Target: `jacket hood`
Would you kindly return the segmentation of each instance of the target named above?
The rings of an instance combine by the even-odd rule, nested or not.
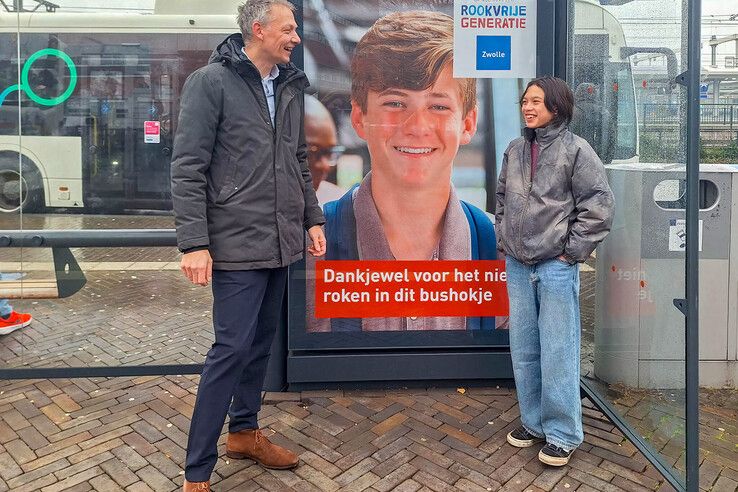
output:
[[[208,63],[228,63],[235,64],[241,61],[247,60],[247,57],[243,54],[242,49],[244,45],[243,39],[241,33],[234,33],[223,40],[213,51],[209,59]]]
[[[234,33],[223,40],[212,52],[208,62],[210,64],[216,63],[232,65],[239,73],[252,71],[259,75],[258,70],[243,52],[244,44],[241,33]],[[305,78],[304,88],[308,86],[307,78],[304,73],[291,62],[287,64],[277,64],[280,72],[279,80],[283,81],[301,77]]]
[[[523,135],[527,141],[531,142],[535,139],[539,145],[545,145],[560,135],[563,131],[567,130],[567,125],[562,123],[558,125],[550,124],[547,126],[535,129],[526,127],[523,130]]]

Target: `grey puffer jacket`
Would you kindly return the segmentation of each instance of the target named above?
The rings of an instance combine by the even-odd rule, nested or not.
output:
[[[306,75],[292,64],[278,66],[280,73],[274,82],[276,111],[273,128],[259,72],[242,52],[243,42],[240,34],[234,34],[221,43],[212,54],[208,65],[192,73],[185,82],[171,168],[173,203],[179,250],[209,249],[215,270],[245,270],[286,266],[301,258],[304,246],[304,230],[325,222],[313,189],[308,165],[303,123],[304,108],[303,91],[309,85]]]
[[[525,136],[513,140],[506,150],[496,192],[496,232],[498,240],[498,249],[524,263],[531,264],[563,255],[571,263],[585,261],[600,241],[604,239],[611,227],[614,209],[613,195],[608,183],[604,167],[598,156],[586,141],[570,132],[565,125],[550,126],[534,130],[525,128]],[[531,183],[531,141],[535,138],[539,146],[539,153],[535,175]]]

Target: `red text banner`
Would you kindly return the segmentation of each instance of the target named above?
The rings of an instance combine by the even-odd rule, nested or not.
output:
[[[509,311],[504,260],[456,261],[316,261],[315,313],[317,318],[345,318],[454,316],[463,317],[494,316],[507,316]]]

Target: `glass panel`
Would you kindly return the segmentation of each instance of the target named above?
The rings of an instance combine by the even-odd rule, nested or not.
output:
[[[24,93],[12,92],[0,108],[0,151],[9,135],[17,149],[19,129],[22,133],[23,177],[29,182],[29,196],[23,209],[23,228],[37,230],[172,229],[169,165],[182,85],[189,74],[206,63],[214,47],[235,30],[236,1],[221,1],[202,9],[202,2],[165,1],[121,1],[90,0],[83,2],[56,2],[59,8],[0,15],[0,90],[24,76]],[[212,342],[210,289],[191,286],[179,271],[179,256],[175,248],[75,248],[71,250],[86,278],[86,286],[70,297],[20,301],[16,304],[34,315],[33,325],[13,339],[0,336],[3,368],[143,364],[173,364],[202,362]],[[23,253],[24,277],[55,285],[54,253],[48,248],[27,248]],[[2,229],[20,229],[20,212],[0,215]],[[5,173],[2,188],[6,202],[13,199],[13,175]],[[0,152],[0,163],[18,175],[18,159]],[[20,253],[0,248],[0,262],[16,261]],[[18,95],[22,101],[20,130],[18,123]],[[23,70],[18,71],[18,50]]]
[[[686,91],[672,82],[677,73],[686,70],[686,29],[681,0],[636,0],[619,5],[576,0],[573,12],[574,35],[570,61],[571,84],[575,91],[577,109],[571,129],[587,140],[606,164],[609,181],[615,195],[616,213],[610,234],[582,269],[582,320],[583,336],[582,373],[585,379],[654,450],[666,466],[683,479],[685,444],[685,421],[684,316],[674,307],[673,300],[685,297],[685,206],[684,199],[685,185]],[[716,191],[713,182],[702,186],[703,203],[715,205]],[[709,230],[705,225],[705,242]]]
[[[738,228],[735,212],[727,213],[738,201],[738,93],[738,31],[735,2],[703,2],[701,34],[703,40],[701,53],[700,108],[700,179],[714,184],[718,201],[709,213],[699,213],[703,223],[704,248],[699,260],[700,346],[700,453],[705,458],[701,463],[701,479],[712,476],[710,470],[720,471],[713,488],[717,488],[738,458],[738,421],[735,403],[738,399],[738,346],[737,325],[733,313],[738,300],[734,280],[735,250],[735,232]],[[720,251],[711,252],[709,241],[719,240]]]
[[[434,108],[451,105],[444,114],[449,151],[434,160],[434,180],[430,186],[419,171],[416,181],[399,171],[391,171],[381,147],[378,128],[411,128],[415,117],[413,94],[433,93],[443,77],[441,59],[428,52],[422,54],[423,36],[432,26],[438,39],[447,36],[449,47],[453,39],[452,20],[437,14],[453,15],[453,2],[419,1],[406,4],[383,0],[358,2],[351,0],[305,2],[303,36],[305,67],[313,93],[306,98],[306,140],[316,150],[339,146],[343,155],[332,161],[315,151],[308,156],[319,201],[323,204],[337,201],[359,183],[364,191],[370,187],[365,178],[371,170],[371,199],[353,207],[357,215],[354,228],[343,221],[327,225],[328,253],[323,259],[414,259],[471,260],[460,250],[448,255],[449,237],[438,238],[438,252],[422,256],[414,245],[401,253],[397,242],[392,243],[391,231],[400,224],[397,220],[373,224],[369,215],[358,216],[374,208],[379,216],[387,217],[391,201],[406,208],[410,191],[425,208],[421,211],[404,209],[431,230],[437,214],[444,215],[451,196],[449,180],[457,198],[484,211],[493,212],[494,186],[504,150],[513,138],[520,136],[520,111],[517,103],[523,86],[521,80],[483,79],[475,80],[452,79],[450,89],[436,89],[435,93],[446,91],[463,94],[475,91],[478,112],[465,107],[466,100],[436,100]],[[508,345],[506,330],[475,328],[482,318],[417,316],[372,318],[317,318],[315,311],[315,259],[308,257],[305,264],[292,269],[291,299],[306,298],[307,310],[295,309],[290,324],[289,348],[296,349],[435,347]],[[405,38],[365,42],[364,46],[379,43],[374,49],[384,54],[363,64],[350,65],[360,40],[375,24],[382,33],[386,16],[410,10],[416,13],[403,20]],[[354,100],[361,91],[363,79],[370,93],[395,93],[395,101],[383,101],[384,107],[409,108],[396,111],[398,122],[392,123],[380,105],[370,107],[370,96],[364,106]],[[471,142],[451,142],[467,120],[474,122]],[[406,152],[422,152],[419,136],[398,144],[401,131],[393,130],[395,146],[418,146]],[[338,256],[337,243],[359,245],[356,258]],[[392,249],[391,253],[372,251],[368,236]],[[453,220],[447,217],[443,222],[440,217],[437,222],[445,230]],[[405,166],[395,154],[395,169]],[[372,48],[364,48],[365,56],[372,57]],[[419,59],[435,65],[421,67]],[[438,119],[443,109],[432,109]],[[445,45],[441,40],[437,45],[440,53]],[[462,213],[460,219],[465,226],[468,220]],[[421,80],[434,85],[418,85]],[[364,267],[373,267],[374,263],[363,263]]]
[[[23,220],[22,209],[38,190],[29,188],[29,184],[35,186],[34,177],[18,154],[20,101],[18,90],[20,74],[17,52],[18,46],[18,18],[16,13],[8,11],[0,6],[0,229],[18,230],[22,228]],[[0,339],[8,341],[0,344],[0,363],[13,359],[24,351],[26,337],[22,333],[24,321],[16,316],[15,311],[26,313],[29,302],[18,300],[26,291],[25,272],[23,267],[24,253],[20,248],[0,248],[0,318],[0,331],[3,335]]]

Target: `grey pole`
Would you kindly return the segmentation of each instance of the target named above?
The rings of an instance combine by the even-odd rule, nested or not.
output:
[[[685,356],[686,362],[686,479],[688,492],[698,492],[699,488],[699,349],[698,312],[698,282],[699,170],[699,92],[700,70],[701,0],[690,0],[688,4],[688,41],[687,128],[687,178],[686,231],[687,235],[686,254],[686,299],[687,303]]]

